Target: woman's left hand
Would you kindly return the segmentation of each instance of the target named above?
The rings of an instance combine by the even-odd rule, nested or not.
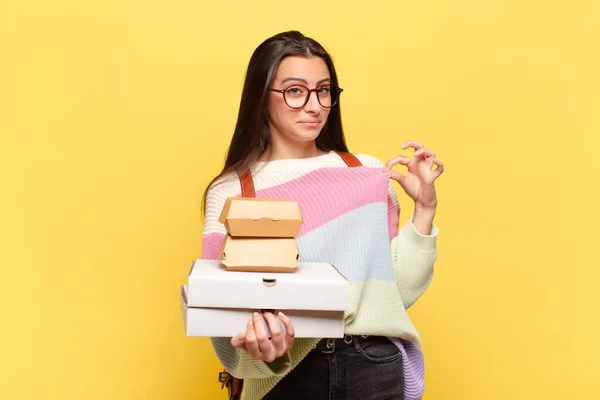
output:
[[[414,158],[402,156],[398,156],[387,162],[384,171],[391,171],[391,178],[397,181],[401,186],[409,197],[414,200],[416,208],[423,210],[435,210],[437,206],[437,199],[434,181],[442,174],[444,170],[442,162],[436,159],[436,154],[434,151],[424,148],[422,144],[414,141],[407,141],[400,147],[404,150],[410,148],[415,149]],[[391,169],[398,163],[407,167],[407,175]],[[435,164],[436,168],[432,168]]]

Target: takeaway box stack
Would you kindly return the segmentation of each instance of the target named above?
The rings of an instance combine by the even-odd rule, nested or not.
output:
[[[186,336],[232,337],[246,330],[247,323],[253,311],[282,311],[291,319],[297,337],[334,338],[343,337],[345,312],[348,307],[348,281],[332,264],[317,262],[300,262],[296,241],[302,222],[299,204],[295,201],[252,198],[228,198],[219,219],[227,231],[218,260],[206,260],[198,259],[193,262],[186,285],[181,286],[180,298]]]
[[[224,205],[219,220],[225,226],[227,234],[220,252],[221,262],[228,271],[271,272],[293,272],[297,266],[299,256],[295,238],[299,231],[302,223],[302,218],[298,202],[293,201],[249,198],[229,198]]]

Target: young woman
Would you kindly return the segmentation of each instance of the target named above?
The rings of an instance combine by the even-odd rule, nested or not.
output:
[[[219,359],[230,374],[244,380],[242,400],[311,399],[410,400],[422,398],[424,366],[419,336],[406,311],[423,293],[430,283],[437,254],[436,239],[439,230],[433,223],[437,202],[434,180],[443,172],[443,166],[433,151],[412,140],[398,146],[402,149],[414,149],[413,157],[398,156],[384,164],[375,158],[365,154],[349,155],[343,134],[340,107],[341,90],[331,57],[319,43],[295,31],[277,34],[263,42],[255,51],[249,63],[237,122],[223,171],[210,184],[205,195],[205,226],[203,235],[202,258],[216,260],[226,232],[218,217],[227,197],[241,196],[244,173],[250,173],[256,197],[293,199],[299,202],[304,220],[297,242],[301,261],[333,263],[350,281],[350,308],[346,314],[344,340],[294,338],[294,327],[284,313],[255,313],[249,320],[245,331],[232,338],[212,338],[212,344]],[[395,180],[415,202],[411,220],[398,229],[399,206],[391,179]],[[398,164],[407,166],[406,175],[391,169]],[[269,339],[263,325],[265,320],[273,334]],[[280,330],[278,318],[286,329]]]

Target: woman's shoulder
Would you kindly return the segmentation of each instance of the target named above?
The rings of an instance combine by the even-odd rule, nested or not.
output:
[[[381,168],[385,166],[385,163],[380,160],[380,159],[372,155],[364,153],[354,153],[354,156],[359,159],[359,160],[363,166],[371,168]]]
[[[225,202],[226,198],[239,196],[241,192],[241,186],[238,175],[235,173],[227,173],[217,178],[213,183],[211,183],[207,191],[207,200],[220,201]]]
[[[233,173],[228,173],[219,177],[212,183],[210,185],[206,193],[206,206],[204,218],[205,222],[204,229],[204,234],[215,233],[224,234],[225,230],[223,226],[218,220],[222,210],[226,202],[228,197],[239,197],[241,192],[241,186],[237,174]]]

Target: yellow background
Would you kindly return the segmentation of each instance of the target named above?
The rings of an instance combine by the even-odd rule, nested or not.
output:
[[[219,367],[206,338],[185,338],[178,303],[178,286],[185,281],[191,260],[199,255],[202,224],[199,208],[203,188],[221,166],[234,124],[246,65],[254,48],[265,38],[282,30],[299,29],[323,42],[336,61],[344,93],[341,106],[351,151],[371,153],[384,161],[397,154],[404,139],[420,140],[436,151],[447,167],[439,183],[440,258],[432,287],[410,313],[423,337],[427,364],[427,400],[600,399],[600,322],[598,239],[600,92],[598,44],[600,11],[599,1],[427,1],[423,2],[271,1],[81,1],[1,0],[0,5],[0,238],[2,326],[0,337],[0,399],[149,399],[225,399],[216,380]],[[402,223],[410,216],[411,204],[402,194]]]

